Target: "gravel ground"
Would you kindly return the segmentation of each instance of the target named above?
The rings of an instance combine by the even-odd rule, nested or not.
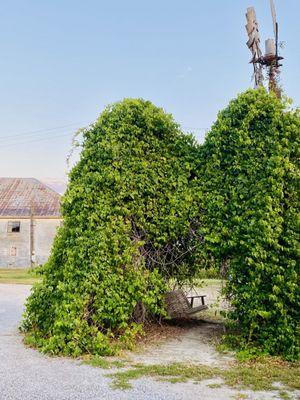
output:
[[[151,379],[140,379],[134,383],[134,388],[129,391],[114,390],[109,387],[110,379],[105,376],[108,372],[82,364],[78,361],[65,358],[52,358],[45,356],[34,350],[23,347],[22,336],[18,334],[17,327],[21,317],[24,302],[30,291],[30,287],[23,285],[0,285],[0,400],[129,400],[178,400],[203,399],[207,400],[246,399],[279,399],[274,392],[264,393],[245,391],[238,391],[224,387],[220,388],[211,388],[207,386],[212,380],[197,384],[189,383],[179,383],[175,384],[159,382]]]

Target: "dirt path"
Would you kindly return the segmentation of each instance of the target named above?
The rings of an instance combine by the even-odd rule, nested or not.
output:
[[[228,362],[233,360],[233,358],[229,356],[221,355],[215,349],[212,343],[213,338],[222,333],[223,330],[222,325],[218,324],[200,322],[197,325],[184,330],[182,334],[161,344],[153,345],[153,344],[149,347],[141,354],[132,354],[128,357],[135,362],[140,362],[146,364],[161,364],[175,362],[179,362],[196,363],[214,366],[225,366]]]

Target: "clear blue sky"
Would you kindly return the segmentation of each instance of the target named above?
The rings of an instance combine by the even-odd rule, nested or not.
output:
[[[79,0],[24,1],[16,0],[2,2],[0,20],[0,42],[1,48],[0,71],[0,175],[61,179],[65,179],[66,157],[71,145],[72,131],[95,120],[105,105],[126,97],[143,97],[167,109],[186,130],[193,131],[199,140],[203,141],[205,129],[210,127],[219,109],[223,108],[233,96],[251,86],[252,69],[248,62],[250,55],[245,45],[245,11],[248,6],[255,5],[262,38],[272,37],[272,25],[268,0],[153,0],[149,1],[133,0]],[[294,99],[296,105],[300,105],[300,49],[300,0],[275,0],[280,30],[280,40],[286,42],[282,54],[285,58],[282,70],[282,83],[287,94]]]

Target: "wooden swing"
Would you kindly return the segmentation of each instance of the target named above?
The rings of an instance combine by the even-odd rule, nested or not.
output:
[[[195,318],[195,314],[208,308],[208,307],[205,303],[205,295],[186,296],[183,290],[179,289],[166,293],[165,298],[166,309],[168,314],[170,318],[177,319],[191,319]],[[194,307],[194,299],[198,298],[202,299],[201,300],[201,305]]]

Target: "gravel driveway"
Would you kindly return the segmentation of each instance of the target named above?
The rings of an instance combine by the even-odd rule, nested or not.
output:
[[[218,400],[240,398],[237,390],[223,388],[213,389],[207,386],[208,382],[202,382],[196,385],[192,383],[179,383],[175,384],[159,382],[151,379],[140,379],[134,383],[134,388],[129,391],[114,390],[109,387],[110,379],[105,376],[108,372],[82,364],[78,361],[65,358],[52,358],[45,356],[34,350],[25,348],[22,343],[22,336],[18,334],[17,327],[21,317],[24,302],[30,291],[30,287],[25,285],[0,284],[0,400],[114,400],[118,399],[123,400],[189,400],[193,399]],[[246,399],[274,399],[274,393],[255,393],[248,391],[243,391]]]

